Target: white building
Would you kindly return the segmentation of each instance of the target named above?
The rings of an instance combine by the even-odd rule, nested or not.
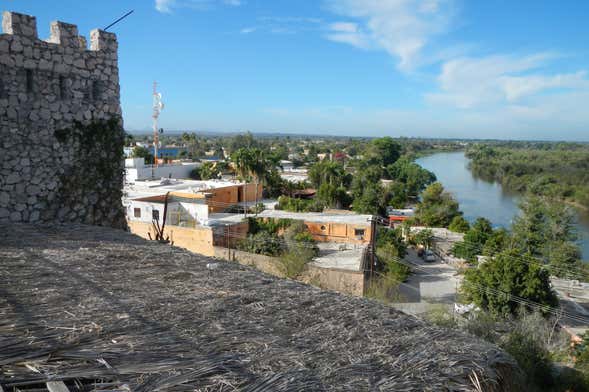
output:
[[[186,162],[167,164],[161,164],[156,167],[155,165],[146,165],[144,158],[127,158],[125,161],[125,179],[127,183],[133,183],[140,180],[167,178],[182,179],[189,178],[190,172],[202,164],[198,162]]]

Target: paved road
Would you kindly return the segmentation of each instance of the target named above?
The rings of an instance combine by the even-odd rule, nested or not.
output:
[[[431,304],[439,303],[451,306],[455,301],[456,290],[460,285],[461,277],[456,274],[456,269],[439,261],[433,262],[424,262],[416,253],[413,249],[408,249],[408,253],[404,259],[406,263],[415,265],[414,271],[407,282],[401,285],[400,290],[400,303],[393,305],[409,313],[418,314],[427,311],[431,306]]]

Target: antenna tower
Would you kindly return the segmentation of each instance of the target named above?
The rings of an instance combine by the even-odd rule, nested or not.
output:
[[[153,116],[152,114],[153,119],[154,145],[154,163],[157,168],[158,164],[158,157],[159,139],[158,118],[164,106],[161,99],[162,97],[161,93],[157,93],[157,83],[158,82],[154,81],[153,86]]]

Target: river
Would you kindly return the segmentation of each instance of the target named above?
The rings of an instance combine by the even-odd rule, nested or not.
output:
[[[479,216],[487,218],[496,226],[508,228],[519,211],[518,203],[521,196],[503,189],[499,183],[485,181],[475,177],[468,168],[468,161],[463,152],[450,152],[448,153],[438,153],[415,160],[418,164],[434,173],[439,181],[444,185],[445,189],[452,193],[458,201],[466,219],[471,223]],[[577,230],[584,260],[589,260],[589,212],[577,210]]]

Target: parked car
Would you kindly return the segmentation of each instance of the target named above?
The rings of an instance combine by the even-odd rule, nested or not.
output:
[[[434,262],[436,261],[436,257],[434,253],[430,250],[426,250],[423,257],[424,261],[429,262]]]

